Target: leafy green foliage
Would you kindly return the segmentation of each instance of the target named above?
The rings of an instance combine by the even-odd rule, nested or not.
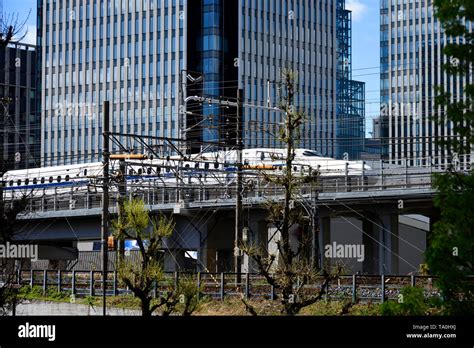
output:
[[[474,171],[466,174],[457,172],[459,161],[462,155],[470,154],[474,140],[473,124],[474,118],[474,84],[467,84],[463,91],[463,98],[455,98],[442,90],[436,99],[436,104],[442,112],[433,117],[439,124],[451,123],[455,137],[436,142],[453,156],[453,162],[447,172],[442,175],[436,175],[434,185],[438,192],[434,202],[441,214],[441,218],[434,226],[434,230],[429,236],[428,247],[426,253],[427,264],[430,272],[438,277],[437,284],[443,296],[445,309],[449,314],[466,313],[474,313],[473,295],[474,289],[472,283],[467,281],[467,277],[473,275],[474,247],[474,208],[472,204],[474,197]],[[466,23],[474,21],[474,2],[470,0],[434,0],[437,15],[447,35],[458,38],[460,40],[450,40],[443,50],[450,62],[444,66],[446,73],[455,79],[472,74],[474,59],[474,34],[470,32]]]
[[[69,300],[70,298],[70,292],[68,291],[61,291],[61,292],[56,289],[49,289],[47,293],[47,297],[48,297],[55,300]]]
[[[19,294],[24,297],[31,298],[38,298],[43,297],[43,290],[41,286],[37,285],[36,285],[32,287],[29,285],[25,285],[20,288]]]
[[[32,287],[29,285],[24,285],[19,290],[19,298],[34,300],[41,300],[64,301],[69,301],[71,292],[69,291],[63,291],[59,292],[56,288],[51,288],[47,290],[46,295],[43,294],[43,287],[38,285]]]
[[[24,211],[28,203],[28,195],[23,195],[22,197],[10,200],[4,200],[2,191],[0,188],[0,244],[4,244],[11,241],[17,232],[17,216]],[[15,267],[16,261],[12,259],[2,259],[0,261],[0,311],[4,314],[9,312],[12,308],[18,304],[19,299],[17,295],[19,289],[15,289],[14,285],[16,280],[15,271]]]
[[[409,315],[414,316],[418,316],[425,315],[428,309],[428,305],[425,302],[424,294],[423,293],[423,289],[415,287],[405,287],[401,289],[401,293],[403,300],[402,302],[392,301],[387,301],[381,305],[380,310],[382,315],[391,316]]]
[[[178,292],[179,303],[177,307],[178,311],[184,316],[189,316],[193,313],[198,310],[200,306],[199,293],[199,289],[196,282],[189,278],[185,277],[179,280],[178,289],[177,294]]]
[[[426,259],[431,270],[438,278],[436,283],[442,292],[448,313],[474,313],[474,288],[472,281],[468,281],[467,277],[474,274],[474,207],[472,203],[474,199],[474,174],[466,175],[454,172],[447,175],[440,175],[435,178],[435,185],[440,192],[435,199],[435,205],[441,209],[441,220],[435,224],[433,233],[429,236],[429,247],[426,253]]]
[[[136,241],[141,255],[141,263],[136,263],[127,259],[119,259],[118,264],[118,274],[121,281],[141,300],[142,316],[151,316],[154,311],[160,308],[163,316],[167,316],[174,312],[181,310],[183,315],[191,315],[196,309],[198,305],[197,288],[188,283],[186,279],[179,281],[177,288],[160,293],[157,298],[153,298],[152,293],[153,286],[164,279],[164,274],[160,259],[163,239],[172,236],[175,225],[174,221],[164,216],[151,217],[145,206],[144,202],[140,200],[125,201],[123,208],[124,213],[112,223],[114,235],[118,240],[131,239]]]
[[[472,65],[474,58],[474,34],[470,32],[465,21],[474,21],[474,8],[472,0],[434,0],[434,4],[436,8],[436,14],[440,21],[447,35],[454,37],[460,38],[460,43],[457,43],[452,40],[445,45],[444,52],[448,58],[448,63],[443,67],[449,76],[458,77],[472,74]],[[470,153],[471,146],[474,142],[474,135],[472,127],[474,119],[473,101],[474,91],[474,85],[468,83],[463,90],[464,100],[456,100],[452,101],[452,95],[441,90],[440,95],[436,99],[436,104],[442,108],[442,112],[434,118],[441,124],[447,121],[452,122],[454,133],[460,137],[439,140],[438,143],[445,146],[450,152],[460,154],[458,155]]]
[[[170,296],[160,298],[159,303],[152,304],[152,296],[151,292],[154,282],[160,280],[163,276],[163,272],[162,267],[159,261],[159,252],[162,246],[163,239],[172,235],[174,228],[174,222],[161,215],[158,219],[151,219],[149,213],[146,209],[143,200],[133,200],[124,202],[123,208],[124,213],[111,223],[116,238],[121,241],[128,239],[135,240],[139,248],[141,256],[141,262],[138,264],[126,259],[122,259],[118,260],[118,273],[119,277],[140,300],[142,304],[142,312],[143,316],[151,316],[154,311],[161,306],[170,305]]]
[[[84,298],[84,303],[91,307],[92,308],[94,308],[96,304],[97,301],[95,297],[89,295]]]

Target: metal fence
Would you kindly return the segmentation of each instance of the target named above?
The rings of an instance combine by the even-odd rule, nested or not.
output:
[[[355,192],[380,191],[419,189],[432,189],[432,175],[436,170],[424,168],[409,168],[405,170],[395,169],[384,169],[359,176],[345,176],[325,178],[320,178],[317,185],[307,185],[300,188],[299,195],[304,196],[316,192],[323,194],[334,194],[346,192]],[[203,185],[189,184],[175,185],[168,184],[164,187],[162,182],[151,182],[145,183],[135,183],[127,185],[127,195],[143,199],[146,205],[151,206],[184,203],[200,203],[219,204],[232,203],[235,199],[235,185]],[[53,193],[44,193],[38,192],[30,199],[25,213],[49,212],[98,208],[102,207],[102,195],[100,191],[85,191],[78,192],[73,189],[58,189]],[[254,203],[264,199],[279,199],[284,195],[283,188],[267,182],[261,178],[253,178],[247,182],[244,176],[244,190],[242,194],[245,203]],[[119,199],[119,194],[111,193],[109,205],[115,207]]]
[[[268,284],[264,277],[256,274],[243,274],[239,283],[235,273],[175,273],[165,273],[164,279],[154,283],[152,294],[156,297],[163,292],[176,289],[181,279],[185,279],[194,282],[199,290],[199,296],[205,296],[219,300],[234,297],[256,298],[274,300],[278,298],[279,294],[278,290]],[[329,283],[328,292],[324,295],[326,300],[341,300],[382,302],[397,299],[402,287],[413,286],[423,288],[426,297],[440,296],[439,292],[434,285],[435,277],[425,276],[399,276],[377,275],[349,275],[340,277]],[[45,296],[52,290],[77,296],[102,296],[102,271],[20,270],[17,276],[17,284],[25,286],[40,286]],[[119,279],[117,271],[108,272],[106,283],[106,296],[132,295],[132,293]],[[323,278],[315,282],[304,286],[303,292],[308,295],[315,294],[320,290],[323,283]]]
[[[348,164],[345,169],[333,176],[318,176],[317,192],[329,194],[333,193],[390,190],[425,189],[432,189],[433,174],[443,172],[447,169],[447,164],[433,164],[440,161],[435,158],[423,158],[417,166],[409,166],[406,161],[399,165],[391,164],[385,161],[363,161],[372,169],[368,170],[362,169],[359,175],[350,175]],[[176,182],[172,181],[165,182],[159,179],[149,180],[142,182],[128,182],[126,190],[128,195],[141,197],[147,205],[151,206],[194,202],[216,204],[227,202],[231,203],[235,198],[235,183],[224,180],[222,183],[207,183],[201,180],[200,184],[177,180],[186,170],[182,168],[176,173],[177,177]],[[68,188],[58,188],[51,190],[34,192],[34,196],[30,200],[26,213],[44,212],[100,208],[102,203],[100,188],[93,185],[88,190],[78,192],[75,187]],[[283,189],[267,182],[264,177],[255,173],[244,173],[243,178],[244,183],[243,198],[251,203],[262,198],[269,199],[281,197],[283,193]],[[112,186],[110,197],[110,206],[116,206],[119,194],[116,186]],[[307,194],[316,189],[313,185],[308,185],[301,188],[300,196]],[[304,175],[302,171],[298,174]],[[462,170],[467,171],[468,167]]]

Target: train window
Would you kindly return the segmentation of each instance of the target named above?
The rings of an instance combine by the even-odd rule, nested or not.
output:
[[[129,175],[134,175],[134,170],[132,169],[129,170]]]
[[[199,163],[195,163],[194,167],[195,169],[199,169]]]
[[[188,164],[186,164],[185,167],[185,169],[190,169],[190,165]],[[104,276],[104,278],[105,278],[105,277]]]
[[[143,172],[141,168],[139,168],[138,171],[138,175],[142,175]]]
[[[70,176],[68,175],[67,176],[66,174],[65,181],[69,181],[70,180]]]
[[[283,159],[283,155],[279,153],[270,153],[270,157],[273,161],[277,160],[281,160]]]
[[[17,182],[17,186],[20,186],[22,181],[20,180],[22,179],[18,179]]]
[[[54,179],[52,176],[50,177],[49,178],[49,183],[52,183]]]
[[[210,163],[206,162],[204,167],[205,167],[206,170],[210,169],[209,168],[209,164]]]
[[[308,150],[303,152],[303,156],[313,157],[317,157],[321,155],[319,153],[315,151],[310,151]]]
[[[40,181],[43,185],[45,183],[45,179],[43,176]]]
[[[297,166],[293,166],[295,167],[293,168],[295,172],[298,172],[298,167]]]
[[[36,179],[38,178],[33,178],[33,184],[36,185],[38,180]]]
[[[214,168],[217,169],[219,168],[219,163],[217,162],[214,163]]]
[[[25,180],[25,185],[28,185],[29,184],[29,180],[27,177]]]
[[[58,176],[57,178],[57,182],[60,183],[62,178],[60,177],[62,176]]]
[[[147,174],[150,175],[152,174],[152,168],[150,167],[148,168],[147,169]]]
[[[84,176],[87,176],[88,171],[86,170],[88,169],[84,169],[83,174],[84,172]]]
[[[265,154],[266,153],[262,152],[260,154],[260,159],[263,161],[265,158]]]
[[[9,186],[13,186],[14,185],[14,181],[12,180],[9,181]]]
[[[157,173],[159,174],[161,171],[161,167],[157,167]]]

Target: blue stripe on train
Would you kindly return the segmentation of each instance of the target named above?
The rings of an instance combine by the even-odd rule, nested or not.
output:
[[[87,185],[91,182],[87,180],[83,180],[81,181],[66,181],[58,183],[52,183],[36,184],[17,186],[6,186],[2,189],[5,191],[26,190],[33,189],[48,189],[59,187],[83,186]],[[145,179],[146,180],[174,177],[174,173],[166,173],[160,176],[127,176],[127,180]],[[189,171],[185,171],[185,175],[194,175],[201,174],[207,170],[201,170],[189,169]],[[234,167],[230,168],[226,168],[225,171],[231,172],[235,172],[237,168]]]
[[[59,187],[78,186],[82,186],[89,183],[89,181],[68,181],[70,182],[53,183],[30,185],[17,186],[13,187],[11,186],[9,187],[7,186],[2,189],[5,191],[19,190],[32,189],[48,188]]]

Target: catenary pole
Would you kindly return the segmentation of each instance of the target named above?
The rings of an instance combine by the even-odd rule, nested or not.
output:
[[[103,315],[106,316],[106,300],[107,278],[108,248],[108,230],[109,208],[109,193],[108,189],[109,179],[109,160],[110,156],[109,147],[109,101],[104,101],[103,108],[103,172],[102,195],[102,205],[101,228],[102,254],[102,289],[103,311]]]

